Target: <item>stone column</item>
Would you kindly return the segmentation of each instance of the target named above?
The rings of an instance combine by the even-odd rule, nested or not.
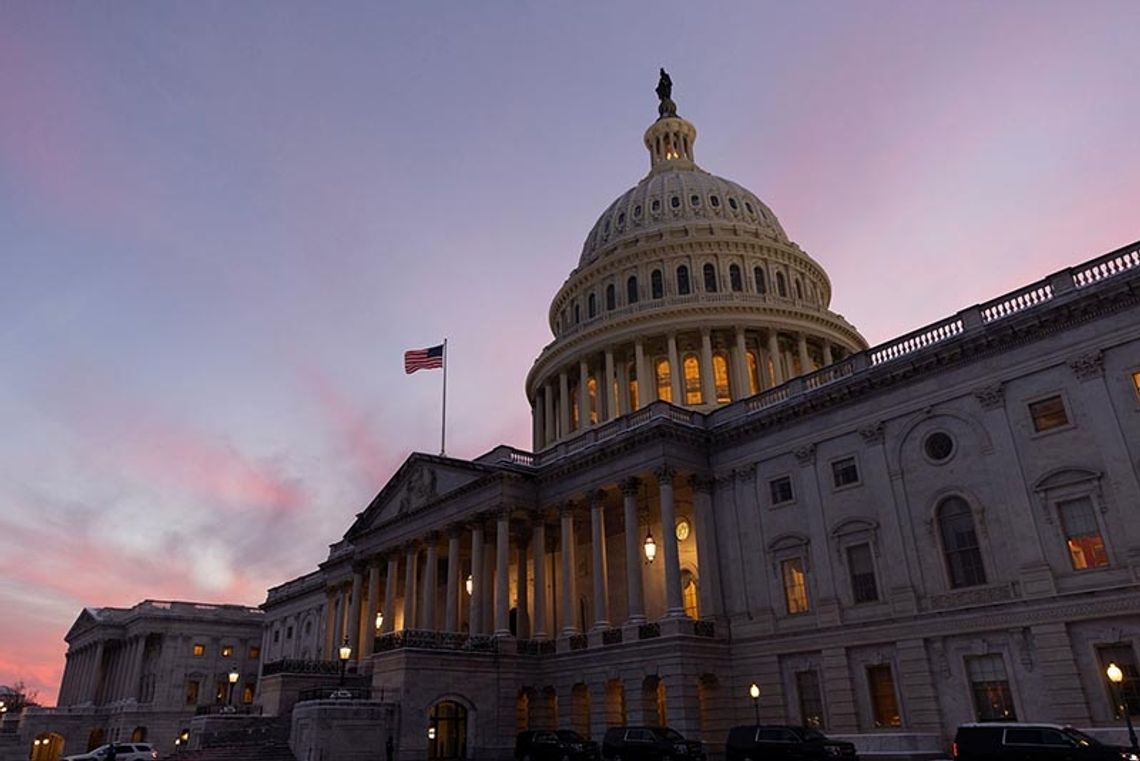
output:
[[[544,519],[539,514],[533,525],[531,542],[534,548],[534,593],[533,639],[544,639],[548,636],[546,614],[545,576],[546,536]]]
[[[631,411],[632,401],[630,397],[630,379],[628,369],[628,363],[624,360],[619,363],[617,374],[617,378],[618,390],[616,395],[618,415],[626,415]]]
[[[734,400],[746,398],[752,394],[751,381],[747,358],[747,349],[744,329],[738,326],[735,331],[735,342],[734,365],[736,377],[736,387],[733,396]]]
[[[822,343],[823,362],[825,366],[833,364],[833,355],[831,342],[825,339]]]
[[[459,582],[459,575],[460,529],[451,529],[448,535],[448,554],[446,590],[445,632],[458,632],[459,600],[458,594]]]
[[[1067,626],[1063,621],[1052,621],[1035,625],[1031,628],[1032,642],[1036,647],[1038,662],[1044,679],[1046,704],[1050,707],[1050,716],[1069,724],[1079,726],[1090,726],[1092,722],[1089,712],[1089,702],[1082,688],[1079,672]],[[1019,636],[1014,634],[1024,652],[1031,647],[1022,630]]]
[[[667,339],[671,386],[672,404],[683,407],[684,403],[682,380],[682,373],[680,365],[675,334],[669,334]]]
[[[703,400],[703,404],[716,404],[716,391],[713,367],[711,338],[710,329],[701,329],[701,383]]]
[[[474,635],[483,634],[482,618],[483,591],[483,548],[484,544],[483,527],[480,522],[471,526],[471,565],[472,587],[470,596],[469,629],[470,634]]]
[[[543,385],[543,401],[545,420],[544,430],[545,436],[542,444],[546,445],[551,443],[555,440],[556,422],[554,410],[553,389],[552,384],[548,383]]]
[[[532,439],[535,450],[543,444],[543,436],[544,412],[540,396],[542,392],[540,388],[536,391],[532,409]]]
[[[690,479],[694,499],[693,529],[696,538],[699,606],[701,618],[710,618],[721,615],[719,571],[715,543],[716,533],[712,500],[713,479],[706,476],[693,475]]]
[[[418,552],[415,544],[409,544],[406,549],[405,560],[405,584],[403,604],[403,627],[405,631],[415,629],[415,619],[414,614],[415,602],[417,563]]]
[[[560,427],[560,433],[562,438],[566,438],[570,432],[570,409],[569,388],[567,372],[564,369],[559,375],[559,388],[560,392],[559,401]]]
[[[624,528],[627,580],[628,624],[639,624],[645,622],[641,558],[639,543],[639,527],[637,517],[637,496],[641,481],[634,476],[621,481],[621,488],[623,496]]]
[[[574,614],[576,606],[576,587],[574,555],[575,551],[573,513],[573,503],[568,503],[562,507],[560,514],[561,524],[562,581],[563,636],[569,636],[578,633],[578,628],[574,622]]]
[[[607,403],[606,407],[605,420],[611,420],[618,416],[619,412],[618,399],[619,394],[614,393],[615,382],[614,363],[614,358],[612,349],[606,349],[604,363],[605,373],[604,390]]]
[[[516,635],[520,638],[529,638],[530,631],[528,581],[528,537],[520,533],[516,537],[517,561],[517,598]]]
[[[368,593],[368,604],[363,625],[365,636],[359,660],[362,661],[374,651],[376,631],[376,620],[379,610],[380,588],[380,559],[375,559],[369,566]]]
[[[509,510],[504,508],[498,513],[496,525],[496,560],[495,583],[495,636],[510,636],[509,619],[509,521],[510,515]]]
[[[660,492],[660,506],[662,525],[663,554],[665,566],[666,618],[685,617],[680,582],[679,553],[675,529],[676,521],[673,487],[674,470],[667,466],[663,466],[656,471]]]
[[[939,732],[942,726],[938,697],[930,666],[930,659],[923,639],[909,639],[896,642],[896,654],[899,672],[898,677],[898,688],[901,705],[906,707],[908,731]]]
[[[327,659],[334,659],[335,655],[334,651],[338,643],[336,641],[336,593],[335,589],[329,589],[327,593],[327,609],[325,639],[325,654]]]
[[[383,606],[383,616],[382,633],[389,633],[395,630],[394,624],[395,602],[399,564],[398,556],[394,553],[389,556],[387,566],[387,573],[385,581],[385,594]]]
[[[355,658],[360,659],[360,643],[359,638],[361,618],[363,586],[364,585],[363,574],[359,571],[354,571],[353,575],[349,613],[347,624],[347,632],[352,653]]]
[[[437,580],[438,564],[438,534],[430,533],[427,537],[425,568],[423,579],[421,620],[423,629],[430,631],[437,630],[435,611],[435,605],[438,586]]]
[[[579,360],[579,386],[578,390],[579,402],[578,401],[579,410],[578,431],[584,430],[590,426],[590,403],[588,386],[589,372],[588,364],[586,359]]]
[[[596,491],[590,495],[592,539],[592,565],[594,608],[594,629],[599,630],[608,629],[610,625],[608,590],[608,580],[604,516],[604,492]]]
[[[785,382],[782,365],[779,345],[778,334],[774,329],[769,329],[768,336],[768,351],[771,359],[774,376],[772,380],[773,385],[777,386]]]
[[[801,375],[806,375],[811,372],[810,363],[807,346],[806,338],[806,334],[801,332],[797,334],[797,346],[801,369]]]
[[[655,381],[650,379],[650,372],[646,366],[643,341],[639,338],[635,342],[635,362],[638,387],[638,408],[644,406],[650,401],[656,398]],[[631,403],[631,412],[634,407]]]
[[[827,703],[828,728],[839,733],[852,733],[858,731],[857,711],[846,650],[843,646],[822,649],[821,679],[823,692],[828,696]]]

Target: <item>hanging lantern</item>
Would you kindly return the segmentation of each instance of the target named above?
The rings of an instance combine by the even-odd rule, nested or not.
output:
[[[654,539],[650,531],[647,530],[647,534],[644,543],[644,551],[646,559],[650,563],[654,562],[657,552],[657,547]]]
[[[468,574],[465,581],[465,588],[468,595],[471,595],[473,590],[473,578],[471,574]]]
[[[375,630],[381,630],[383,626],[383,612],[378,610],[375,620]]]

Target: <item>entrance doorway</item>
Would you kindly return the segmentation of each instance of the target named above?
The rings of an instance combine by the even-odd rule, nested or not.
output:
[[[432,708],[429,717],[428,740],[428,761],[451,759],[465,759],[467,747],[467,708],[453,701],[441,701]]]

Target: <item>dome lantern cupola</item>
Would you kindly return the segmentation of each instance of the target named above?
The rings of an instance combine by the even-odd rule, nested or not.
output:
[[[656,91],[660,101],[658,120],[648,128],[644,136],[644,142],[650,153],[651,163],[651,172],[672,169],[694,169],[693,146],[696,139],[696,129],[693,124],[677,115],[675,102],[671,99],[672,89],[672,80],[662,67]]]

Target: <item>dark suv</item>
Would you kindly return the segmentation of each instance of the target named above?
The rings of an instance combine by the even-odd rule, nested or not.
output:
[[[516,761],[598,761],[599,756],[598,744],[584,738],[576,732],[568,730],[530,730],[519,733],[516,738],[515,755]]]
[[[1049,724],[1009,723],[977,723],[958,726],[951,752],[957,761],[1137,761],[1129,748],[1105,744],[1071,727]]]
[[[700,742],[686,740],[681,734],[670,728],[653,726],[628,726],[607,728],[602,745],[602,757],[607,761],[704,761],[705,755]]]
[[[855,746],[850,742],[829,739],[817,730],[803,727],[775,725],[747,725],[734,727],[730,730],[726,744],[726,761],[855,761],[857,757]]]

